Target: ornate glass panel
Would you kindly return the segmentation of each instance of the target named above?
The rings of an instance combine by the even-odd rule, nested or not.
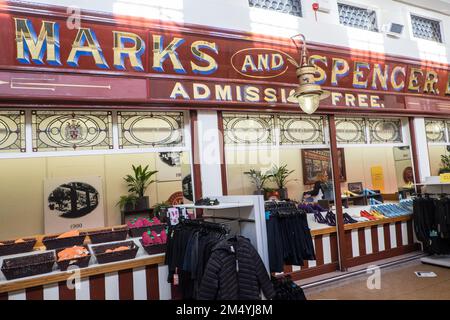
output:
[[[46,151],[82,150],[113,149],[112,130],[112,113],[109,111],[32,111],[33,152]]]
[[[370,139],[371,143],[403,143],[402,132],[402,127],[400,119],[369,119],[368,122],[369,123]]]
[[[300,0],[249,0],[249,6],[252,7],[261,8],[280,12],[290,14],[295,16],[302,17],[301,2]]]
[[[25,139],[25,111],[0,111],[0,152],[26,152]]]
[[[366,131],[366,124],[364,118],[336,118],[335,122],[336,126],[336,137],[338,143],[353,144],[364,144],[367,142]]]
[[[426,120],[425,123],[427,141],[430,142],[446,142],[446,138],[445,129],[446,131],[445,121],[441,120]]]
[[[274,143],[273,135],[274,125],[274,115],[256,114],[237,114],[223,113],[224,138],[225,144],[244,145],[268,145]]]
[[[347,26],[358,28],[371,31],[378,31],[376,15],[376,12],[372,10],[349,5],[340,3],[338,3],[339,18],[340,24]]]
[[[182,112],[118,112],[119,142],[119,148],[135,148],[148,146],[155,147],[163,147],[184,146],[184,117]]]
[[[412,30],[414,37],[419,38],[425,39],[433,41],[442,42],[442,37],[441,33],[440,22],[436,20],[429,19],[413,15],[411,15]]]
[[[325,144],[324,129],[324,122],[323,117],[318,116],[316,117],[303,117],[288,115],[279,115],[280,137],[280,144]]]

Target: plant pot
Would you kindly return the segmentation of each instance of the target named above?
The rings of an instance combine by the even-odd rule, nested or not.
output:
[[[267,191],[264,193],[265,199],[265,200],[269,200],[274,199],[274,198],[279,200],[280,198],[279,192],[276,190],[272,190],[274,191]]]
[[[256,195],[264,195],[265,194],[263,190],[255,190],[253,194]]]
[[[131,211],[135,210],[135,205],[134,207],[133,203],[129,203],[125,204],[125,205],[123,209],[124,212],[133,212]]]
[[[450,168],[440,168],[438,173],[439,175],[442,174],[446,173],[450,173]]]
[[[279,197],[280,200],[284,200],[288,199],[288,192],[287,188],[280,188],[282,189],[278,189]]]
[[[149,198],[148,196],[144,196],[137,199],[136,204],[134,210],[139,211],[145,210],[149,209],[150,205],[149,202]]]

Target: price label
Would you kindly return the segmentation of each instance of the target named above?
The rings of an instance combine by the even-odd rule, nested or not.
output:
[[[450,183],[450,173],[442,173],[444,174],[440,174],[440,182],[443,183]]]

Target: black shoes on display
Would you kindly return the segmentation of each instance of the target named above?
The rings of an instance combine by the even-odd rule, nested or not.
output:
[[[358,221],[354,219],[347,213],[343,213],[343,216],[344,224],[349,224],[350,222],[350,224],[358,222]]]
[[[272,283],[274,288],[276,292],[276,296],[272,300],[307,300],[302,288],[293,282],[290,276],[285,276],[278,278],[272,277]]]
[[[331,226],[336,226],[336,219],[335,215],[332,211],[328,211],[325,217],[326,220],[328,225]]]
[[[204,198],[197,200],[195,203],[195,205],[200,206],[209,206],[218,205],[221,203],[216,199],[213,200],[209,198]]]

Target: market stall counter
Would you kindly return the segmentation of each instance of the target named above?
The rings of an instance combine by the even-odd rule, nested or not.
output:
[[[25,243],[29,239],[36,239],[35,245],[32,251],[21,249],[22,253],[0,255],[0,264],[2,268],[0,275],[0,300],[132,300],[166,300],[172,298],[171,286],[167,281],[167,266],[163,265],[165,257],[164,253],[157,249],[156,254],[148,254],[155,251],[145,248],[142,238],[131,237],[127,239],[123,232],[125,225],[107,229],[111,234],[111,229],[117,230],[111,238],[106,237],[103,229],[91,230],[80,230],[77,237],[82,239],[80,243],[59,246],[54,239],[59,239],[66,243],[76,237],[59,238],[55,235],[46,235],[24,238]],[[61,256],[75,250],[78,254],[78,259],[73,257],[61,265]],[[48,251],[44,245],[49,239],[53,240],[52,249]],[[114,241],[98,243],[98,237]],[[23,247],[21,238],[14,245]],[[63,253],[64,248],[71,248]]]

